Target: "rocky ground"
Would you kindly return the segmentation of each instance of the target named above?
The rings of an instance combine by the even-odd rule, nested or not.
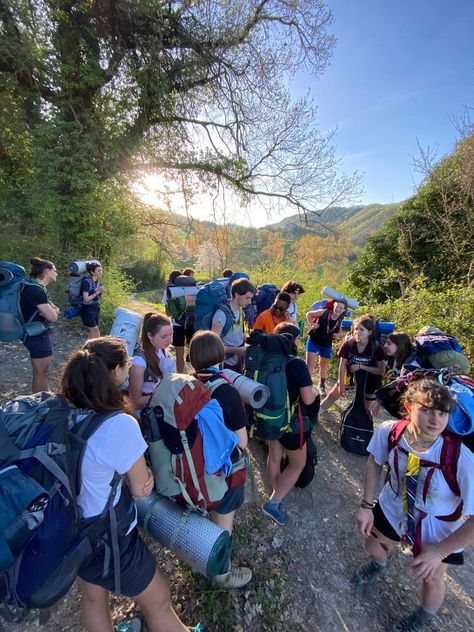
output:
[[[319,458],[314,482],[304,490],[293,490],[286,503],[292,524],[284,528],[278,526],[261,513],[260,507],[269,490],[264,464],[265,455],[261,445],[252,440],[250,448],[255,474],[255,485],[248,485],[247,502],[237,517],[234,540],[234,560],[254,570],[254,579],[243,591],[224,591],[194,573],[169,552],[152,543],[160,567],[169,580],[175,608],[186,623],[204,622],[207,632],[241,632],[280,631],[327,632],[331,631],[374,632],[386,630],[415,605],[417,587],[407,568],[408,559],[400,555],[393,559],[383,580],[364,595],[355,595],[347,580],[365,557],[355,527],[355,519],[361,492],[364,458],[343,452],[337,442],[339,410],[335,408],[325,414],[314,432]],[[464,566],[450,571],[446,601],[438,619],[431,629],[435,632],[448,629],[452,632],[459,632],[474,628],[474,552],[470,549]],[[2,403],[16,394],[27,393],[30,386],[30,366],[26,349],[19,343],[13,342],[0,345],[0,396]],[[45,629],[51,632],[78,632],[83,630],[79,616],[79,593],[76,585],[52,611]],[[64,323],[56,328],[52,387],[62,364],[72,350],[84,341],[85,333]],[[113,619],[118,622],[132,615],[135,606],[128,599],[112,598]],[[6,629],[15,632],[38,632],[38,617],[34,612],[26,622],[6,625]]]

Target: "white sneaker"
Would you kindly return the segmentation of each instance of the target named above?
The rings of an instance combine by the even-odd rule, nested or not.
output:
[[[248,584],[252,578],[252,571],[246,567],[231,566],[228,572],[214,577],[214,582],[226,588],[241,588]]]

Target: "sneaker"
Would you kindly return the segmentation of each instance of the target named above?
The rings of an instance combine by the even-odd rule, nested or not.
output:
[[[420,608],[419,608],[413,612],[402,619],[392,628],[392,632],[423,632],[429,629],[432,617],[426,614],[426,618],[420,615]]]
[[[139,617],[133,617],[132,619],[119,623],[115,628],[115,632],[142,632],[143,628],[143,620]]]
[[[204,627],[202,623],[198,623],[197,625],[189,629],[190,632],[204,632]]]
[[[326,390],[326,386],[325,383],[320,382],[318,388],[319,390],[321,395],[326,396],[327,394]]]
[[[368,585],[375,581],[378,575],[384,572],[385,568],[373,561],[370,561],[359,568],[359,569],[351,578],[350,582],[353,587],[357,589],[363,589]]]
[[[252,571],[246,567],[238,567],[232,565],[229,571],[223,574],[214,577],[214,582],[225,588],[241,588],[248,584],[252,578]]]
[[[274,504],[276,503],[266,502],[262,507],[263,513],[269,516],[279,525],[284,526],[288,524],[289,520],[288,515],[282,511],[282,503]]]

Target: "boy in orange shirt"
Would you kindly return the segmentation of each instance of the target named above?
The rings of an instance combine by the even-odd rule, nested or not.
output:
[[[288,311],[291,301],[290,295],[286,292],[279,292],[272,307],[262,312],[257,317],[253,329],[256,330],[260,330],[268,334],[272,333],[277,325],[284,322],[291,322],[291,318]]]

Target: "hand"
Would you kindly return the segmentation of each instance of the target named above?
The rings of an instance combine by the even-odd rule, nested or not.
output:
[[[429,544],[425,544],[420,553],[416,558],[414,558],[410,565],[414,575],[416,577],[425,581],[431,580],[442,561],[439,555],[434,550],[433,546]]]
[[[345,397],[346,393],[346,391],[345,387],[343,383],[338,383],[338,390],[339,394],[341,397]]]
[[[241,357],[245,357],[246,349],[248,345],[244,344],[243,346],[239,347],[238,346],[235,350],[236,355],[240,356]]]
[[[360,364],[354,364],[348,367],[350,368],[348,369],[351,374],[353,374],[362,368]]]
[[[98,294],[99,295],[104,293],[105,292],[105,288],[101,286],[99,286],[96,290],[96,294]]]
[[[374,521],[374,517],[372,509],[367,509],[361,508],[357,515],[357,522],[359,530],[362,536],[366,538],[370,535],[373,527]]]
[[[150,468],[147,468],[148,474],[148,478],[144,485],[142,489],[142,492],[143,496],[148,496],[151,492],[153,490],[154,484],[154,477],[152,472]]]

